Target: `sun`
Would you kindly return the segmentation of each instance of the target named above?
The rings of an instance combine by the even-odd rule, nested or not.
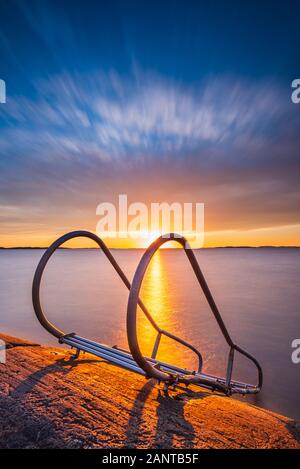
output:
[[[164,234],[166,233],[158,230],[154,230],[150,232],[141,232],[140,245],[140,247],[145,248],[146,248],[154,241],[159,237]],[[178,243],[175,242],[171,240],[167,242],[161,246],[160,247],[159,249],[167,249],[179,247]]]

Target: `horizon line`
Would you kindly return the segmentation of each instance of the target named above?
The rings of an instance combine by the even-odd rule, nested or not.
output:
[[[209,249],[231,249],[229,248],[238,249],[249,249],[272,248],[300,248],[300,246],[296,245],[261,245],[257,246],[245,245],[226,245],[224,246],[205,246],[198,248],[191,248],[192,250]],[[0,250],[22,250],[20,249],[29,250],[34,249],[38,250],[44,249],[44,250],[48,249],[50,245],[48,246],[16,246],[10,247],[0,246]],[[77,249],[86,250],[96,250],[100,248],[96,246],[94,247],[67,247],[61,246],[56,249],[60,249],[79,250]],[[111,250],[145,250],[148,248],[144,247],[107,247]],[[164,250],[178,250],[183,249],[182,247],[165,247]]]

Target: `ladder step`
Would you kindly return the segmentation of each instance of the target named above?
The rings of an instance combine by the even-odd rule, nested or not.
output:
[[[129,351],[116,347],[110,347],[106,345],[95,342],[80,336],[75,335],[73,336],[66,336],[66,339],[71,339],[75,341],[80,345],[81,343],[85,343],[91,346],[105,350],[110,353],[120,356],[125,357],[123,358],[130,359],[135,365],[136,363]],[[158,360],[147,357],[145,357],[148,362],[155,364],[159,364],[160,366],[168,371],[176,373],[176,372],[185,375],[193,375],[193,372],[179,367],[162,362]],[[60,342],[65,342],[65,338],[63,336]]]
[[[100,348],[97,350],[96,348],[92,348],[87,344],[80,344],[76,342],[69,338],[67,338],[62,341],[66,344],[97,356],[105,359],[113,363],[117,364],[121,366],[137,373],[145,376],[145,372],[141,368],[129,361],[125,361],[122,357],[113,356],[109,354],[104,350]]]
[[[63,336],[60,341],[70,346],[92,354],[123,367],[124,368],[145,376],[145,372],[137,365],[131,354],[127,350],[116,347],[110,347],[106,345],[98,343],[74,334]],[[181,368],[147,357],[144,358],[154,365],[158,364],[162,370],[167,372],[176,373],[181,376],[188,375],[193,375],[200,380],[192,384],[209,389],[214,388],[217,384],[226,385],[226,379],[203,373],[194,373],[185,369]],[[246,394],[257,387],[245,383],[232,380],[230,383],[232,392]]]

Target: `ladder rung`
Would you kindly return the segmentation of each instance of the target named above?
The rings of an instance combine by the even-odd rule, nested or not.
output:
[[[89,340],[74,334],[75,335],[67,335],[61,338],[61,342],[73,347],[95,355],[130,370],[142,375],[146,374],[135,362],[131,354],[124,349],[120,349],[116,347],[112,347]],[[147,357],[146,359],[153,364],[158,364],[161,368],[167,372],[175,372],[182,376],[185,375],[193,375],[199,378],[199,381],[192,384],[210,389],[219,384],[226,386],[226,379],[216,376],[203,373],[194,373],[184,369]],[[255,389],[255,386],[232,380],[230,384],[232,391],[246,394],[248,390]]]
[[[100,348],[97,350],[96,348],[92,348],[86,344],[86,345],[73,341],[69,338],[65,338],[63,342],[73,347],[79,348],[79,349],[105,359],[109,361],[117,364],[123,367],[131,370],[142,375],[145,375],[145,373],[141,368],[136,365],[135,365],[129,361],[125,361],[123,358],[115,356],[109,355],[108,352]]]
[[[110,352],[115,352],[131,360],[136,363],[131,354],[127,350],[117,347],[110,347],[106,345],[95,342],[77,335],[71,336],[66,336],[61,338],[61,342],[65,342],[65,339],[69,339],[69,338],[77,340],[79,343],[84,342],[91,345],[101,348]],[[171,365],[161,361],[147,357],[145,357],[147,361],[154,364],[158,364],[162,367],[170,371],[182,374],[189,375],[195,374],[193,372],[176,366],[175,365]]]

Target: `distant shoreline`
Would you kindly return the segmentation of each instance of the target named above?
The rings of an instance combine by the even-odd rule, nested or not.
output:
[[[211,247],[193,248],[193,250],[201,250],[206,249],[204,250],[223,249],[300,249],[300,246],[273,246],[264,245],[260,246],[221,246]],[[4,247],[0,246],[0,250],[46,250],[50,246],[44,247]],[[62,247],[62,246],[57,249],[80,250],[95,250],[99,249],[97,246],[93,247],[76,248],[68,247]],[[117,248],[113,247],[109,250],[116,250],[143,251],[147,248]],[[164,248],[164,250],[180,250],[183,248]]]

